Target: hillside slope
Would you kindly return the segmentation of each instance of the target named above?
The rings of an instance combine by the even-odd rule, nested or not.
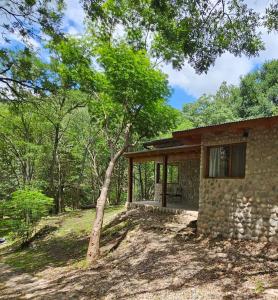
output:
[[[47,266],[42,270],[30,273],[20,273],[6,264],[1,266],[0,293],[0,299],[24,298],[33,299],[252,299],[277,299],[278,277],[278,248],[272,245],[241,241],[232,241],[210,240],[197,235],[194,221],[195,216],[191,214],[175,215],[161,215],[133,210],[113,220],[104,230],[102,242],[102,252],[107,254],[100,259],[99,263],[91,268],[86,267],[82,264],[70,264],[60,267],[55,265]],[[75,251],[69,246],[68,251]]]

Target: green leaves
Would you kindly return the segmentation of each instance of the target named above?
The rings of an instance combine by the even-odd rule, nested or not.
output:
[[[130,47],[123,43],[118,44],[120,45],[111,46],[104,44],[100,47],[98,49],[99,56],[98,61],[104,72],[107,85],[105,92],[110,95],[113,100],[121,103],[124,107],[131,115],[136,112],[136,107],[142,105],[156,101],[169,95],[169,90],[166,77],[163,73],[155,69],[152,65],[144,50],[135,51]]]
[[[240,86],[240,95],[241,99],[239,107],[239,113],[241,118],[245,118],[257,116],[269,116],[274,114],[277,109],[278,101],[277,103],[278,95],[277,91],[278,79],[278,60],[272,60],[274,61],[267,62],[259,69],[256,71],[247,75],[241,79]]]
[[[271,2],[269,6],[266,10],[265,22],[265,26],[267,27],[269,31],[278,31],[278,2],[274,0],[272,4]]]
[[[186,0],[172,1],[142,0],[144,1],[122,0],[96,1],[92,0],[83,0],[84,7],[93,22],[94,30],[103,40],[110,41],[114,39],[119,28],[123,31],[128,42],[135,49],[145,49],[154,57],[162,59],[166,62],[171,62],[174,68],[181,69],[187,60],[199,73],[206,72],[215,61],[217,57],[227,51],[237,56],[244,54],[248,56],[256,55],[264,47],[258,30],[262,17],[256,13],[240,0],[206,1],[190,1]],[[273,16],[273,10],[268,14]]]
[[[0,234],[11,234],[14,236],[21,238],[23,242],[28,240],[31,236],[34,230],[36,225],[40,220],[44,216],[48,215],[49,211],[53,204],[53,199],[46,196],[37,190],[27,188],[23,190],[18,190],[12,194],[11,200],[5,200],[1,201],[0,206],[0,214],[2,217],[0,220]]]

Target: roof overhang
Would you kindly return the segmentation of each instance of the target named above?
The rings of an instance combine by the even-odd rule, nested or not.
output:
[[[131,158],[136,162],[145,161],[160,161],[163,156],[167,155],[170,161],[180,160],[197,157],[200,158],[200,147],[202,136],[208,134],[216,135],[228,132],[235,132],[240,133],[248,132],[248,130],[255,128],[270,128],[274,126],[278,126],[278,116],[274,116],[270,117],[266,117],[232,122],[222,124],[196,128],[180,131],[172,132],[172,138],[168,138],[159,140],[151,141],[144,144],[145,147],[153,147],[155,148],[137,152],[130,152],[124,153],[124,157]]]
[[[201,145],[184,145],[182,146],[170,147],[164,148],[160,148],[135,152],[127,152],[123,154],[127,158],[132,158],[135,162],[138,161],[138,162],[145,161],[159,161],[166,155],[170,158],[169,161],[181,160],[189,158],[200,157]]]
[[[200,139],[203,134],[220,134],[226,132],[243,132],[250,129],[254,128],[263,127],[270,127],[278,125],[278,116],[274,116],[270,117],[266,117],[246,120],[240,121],[231,122],[222,124],[196,128],[181,131],[177,131],[172,133],[174,139],[178,139],[182,138],[187,139],[187,138],[191,139],[196,140]]]

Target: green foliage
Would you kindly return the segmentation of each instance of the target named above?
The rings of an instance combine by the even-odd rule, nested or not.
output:
[[[8,198],[13,191],[31,185],[51,195],[55,203],[55,211],[62,212],[67,205],[76,208],[82,205],[93,205],[99,194],[107,165],[112,156],[125,145],[125,129],[128,124],[132,125],[128,143],[136,142],[142,139],[153,138],[176,127],[178,112],[167,104],[166,100],[170,93],[166,75],[154,66],[145,50],[137,51],[122,41],[107,43],[90,36],[79,39],[67,38],[58,43],[51,41],[48,45],[50,56],[50,62],[43,62],[29,51],[11,53],[15,61],[22,61],[22,65],[11,67],[14,79],[28,78],[32,83],[36,79],[37,85],[43,88],[38,94],[34,95],[22,90],[20,85],[14,85],[15,92],[26,101],[5,103],[0,106],[0,166],[2,170],[0,177],[0,198]],[[126,169],[124,160],[120,160],[113,178],[109,197],[110,203],[119,203],[125,198]],[[29,77],[21,70],[25,69],[31,72]]]
[[[247,75],[241,79],[239,90],[240,92],[240,100],[238,110],[239,116],[242,118],[246,118],[254,116],[269,116],[277,113],[278,99],[278,60],[273,60],[263,64],[261,68]]]
[[[174,1],[155,1],[145,0],[141,1],[127,0],[109,0],[105,1],[83,0],[85,10],[90,17],[93,23],[94,34],[103,40],[110,41],[117,38],[117,29],[121,26],[128,42],[135,49],[147,49],[152,56],[171,62],[174,68],[180,69],[187,60],[199,72],[204,72],[214,63],[216,58],[227,51],[237,56],[244,54],[248,56],[256,55],[263,47],[262,41],[257,30],[261,17],[240,0],[206,1],[190,1],[186,0]]]
[[[1,20],[0,32],[1,37],[4,41],[1,46],[0,53],[0,81],[1,85],[0,92],[0,99],[11,100],[15,96],[19,97],[26,93],[26,89],[32,89],[36,92],[43,87],[39,83],[36,77],[41,70],[36,68],[37,61],[35,52],[33,53],[34,48],[33,43],[37,41],[41,42],[42,35],[48,35],[56,42],[62,39],[62,35],[60,28],[63,16],[64,0],[24,0],[11,1],[5,0],[1,2],[0,10]],[[19,55],[14,55],[9,44],[14,40],[19,40],[21,50]],[[17,92],[20,87],[21,92]],[[16,89],[15,85],[19,85]]]
[[[58,28],[61,21],[62,15],[62,11],[64,7],[64,0],[56,0],[52,1],[48,0],[25,0],[23,1],[4,1],[3,6],[4,7],[0,7],[0,11],[3,15],[5,13],[6,18],[3,18],[3,23],[1,27],[1,34],[8,42],[10,34],[15,34],[15,28],[18,32],[18,36],[24,40],[29,37],[33,37],[38,35],[38,29],[45,33],[55,36],[55,34],[58,34]]]
[[[11,234],[12,236],[21,238],[23,242],[28,240],[31,236],[34,231],[36,226],[43,216],[48,215],[49,211],[53,204],[53,200],[37,190],[27,188],[23,190],[18,190],[12,194],[12,198],[9,200],[5,200],[1,201],[0,205],[1,217],[0,222],[1,234]]]
[[[255,284],[255,292],[256,294],[260,294],[264,292],[265,290],[265,285],[261,280],[257,280]]]
[[[99,156],[102,153],[106,153],[106,160],[123,147],[125,142],[139,141],[143,138],[152,138],[175,127],[177,120],[177,111],[171,107],[166,103],[166,99],[169,95],[170,91],[166,76],[159,70],[154,67],[145,51],[136,51],[127,45],[121,42],[114,45],[99,44],[96,50],[98,54],[98,59],[101,69],[101,74],[99,87],[101,91],[96,98],[91,100],[89,104],[89,110],[91,117],[91,121],[94,125],[95,135],[95,144],[104,149],[95,155]],[[125,141],[124,133],[127,123],[131,125],[132,131],[129,141]]]
[[[269,31],[278,31],[278,2],[274,0],[272,4],[271,2],[269,6],[266,10],[265,22],[265,26],[267,27]]]
[[[87,237],[90,232],[93,221],[95,217],[95,210],[85,210],[81,211],[71,211],[59,216],[54,216],[48,217],[42,220],[40,226],[58,227],[47,239],[42,239],[40,238],[35,240],[36,247],[22,249],[17,251],[5,251],[5,254],[1,253],[1,260],[12,267],[25,272],[36,273],[45,269],[48,265],[63,266],[68,266],[69,262],[72,265],[78,263],[78,265],[83,264],[87,248]],[[108,224],[117,214],[125,210],[124,206],[119,206],[115,207],[109,207],[105,209],[104,225]]]

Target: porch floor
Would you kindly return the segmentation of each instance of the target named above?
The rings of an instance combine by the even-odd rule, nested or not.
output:
[[[168,202],[166,207],[162,207],[160,202],[156,201],[133,201],[132,203],[128,203],[135,207],[157,207],[165,209],[163,210],[176,211],[189,211],[198,212],[198,209],[190,207],[188,207],[183,203],[174,203]]]

